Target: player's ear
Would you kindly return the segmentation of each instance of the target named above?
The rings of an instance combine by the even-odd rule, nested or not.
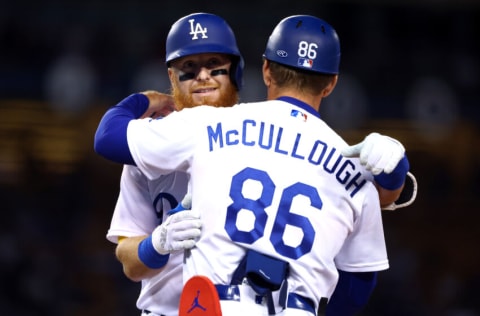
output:
[[[338,79],[338,75],[335,75],[330,82],[325,88],[322,93],[322,98],[324,98],[331,94],[335,87],[337,83]]]
[[[270,87],[272,79],[271,79],[269,67],[270,65],[268,60],[266,59],[263,60],[262,70],[263,78],[264,82],[267,87]]]
[[[171,69],[173,68],[168,67],[170,68],[167,68],[169,79],[172,83],[174,80],[174,75],[175,75],[173,70]]]

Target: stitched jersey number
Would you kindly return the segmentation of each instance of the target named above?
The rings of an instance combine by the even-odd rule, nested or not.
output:
[[[225,225],[225,229],[232,240],[238,242],[252,244],[264,235],[266,225],[268,216],[265,209],[271,205],[276,187],[274,183],[267,173],[263,171],[251,168],[246,168],[233,176],[230,191],[230,196],[234,202],[227,209],[227,215]],[[307,217],[290,212],[294,197],[301,195],[305,196],[309,198],[312,206],[320,210],[323,204],[318,192],[314,187],[298,182],[282,190],[280,201],[277,211],[271,235],[269,239],[277,253],[292,259],[297,259],[309,252],[312,248],[315,235],[315,231],[311,223]],[[242,209],[251,211],[255,218],[254,227],[249,232],[239,230],[236,224],[238,215]],[[300,243],[295,247],[286,245],[283,239],[287,224],[299,228],[303,233],[303,237]],[[261,184],[262,190],[260,197],[255,200],[244,197],[242,190],[246,180],[258,181]]]

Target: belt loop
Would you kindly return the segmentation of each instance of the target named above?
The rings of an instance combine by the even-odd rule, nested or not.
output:
[[[280,289],[279,300],[279,306],[281,306],[283,310],[284,309],[286,308],[287,295],[288,291],[288,283],[287,279],[285,279]]]
[[[317,315],[325,315],[326,313],[326,309],[328,301],[329,300],[325,297],[321,297],[318,308],[317,313]]]
[[[273,300],[272,293],[271,291],[267,291],[267,292],[265,295],[268,310],[268,314],[271,315],[275,315],[276,313],[274,304]]]

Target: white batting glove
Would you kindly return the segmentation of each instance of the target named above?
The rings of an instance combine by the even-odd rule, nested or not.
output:
[[[202,225],[199,214],[186,210],[188,211],[181,211],[168,217],[166,221],[157,227],[152,234],[152,242],[153,246],[157,252],[163,255],[176,251],[190,249],[194,247],[197,239],[201,234],[201,227]]]
[[[361,142],[355,145],[344,148],[341,153],[346,157],[360,157],[360,163],[365,166],[367,170],[371,171],[373,175],[377,175],[383,172],[388,174],[392,172],[396,167],[405,154],[405,147],[398,141],[390,137],[376,133],[371,133]]]

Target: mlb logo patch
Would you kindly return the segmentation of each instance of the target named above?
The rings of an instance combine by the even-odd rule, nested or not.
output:
[[[292,109],[291,114],[292,117],[295,117],[300,119],[304,121],[304,123],[307,119],[307,114],[304,113],[295,109]]]
[[[313,60],[311,59],[303,58],[299,58],[298,61],[298,65],[305,68],[309,68],[309,69],[313,67]]]

